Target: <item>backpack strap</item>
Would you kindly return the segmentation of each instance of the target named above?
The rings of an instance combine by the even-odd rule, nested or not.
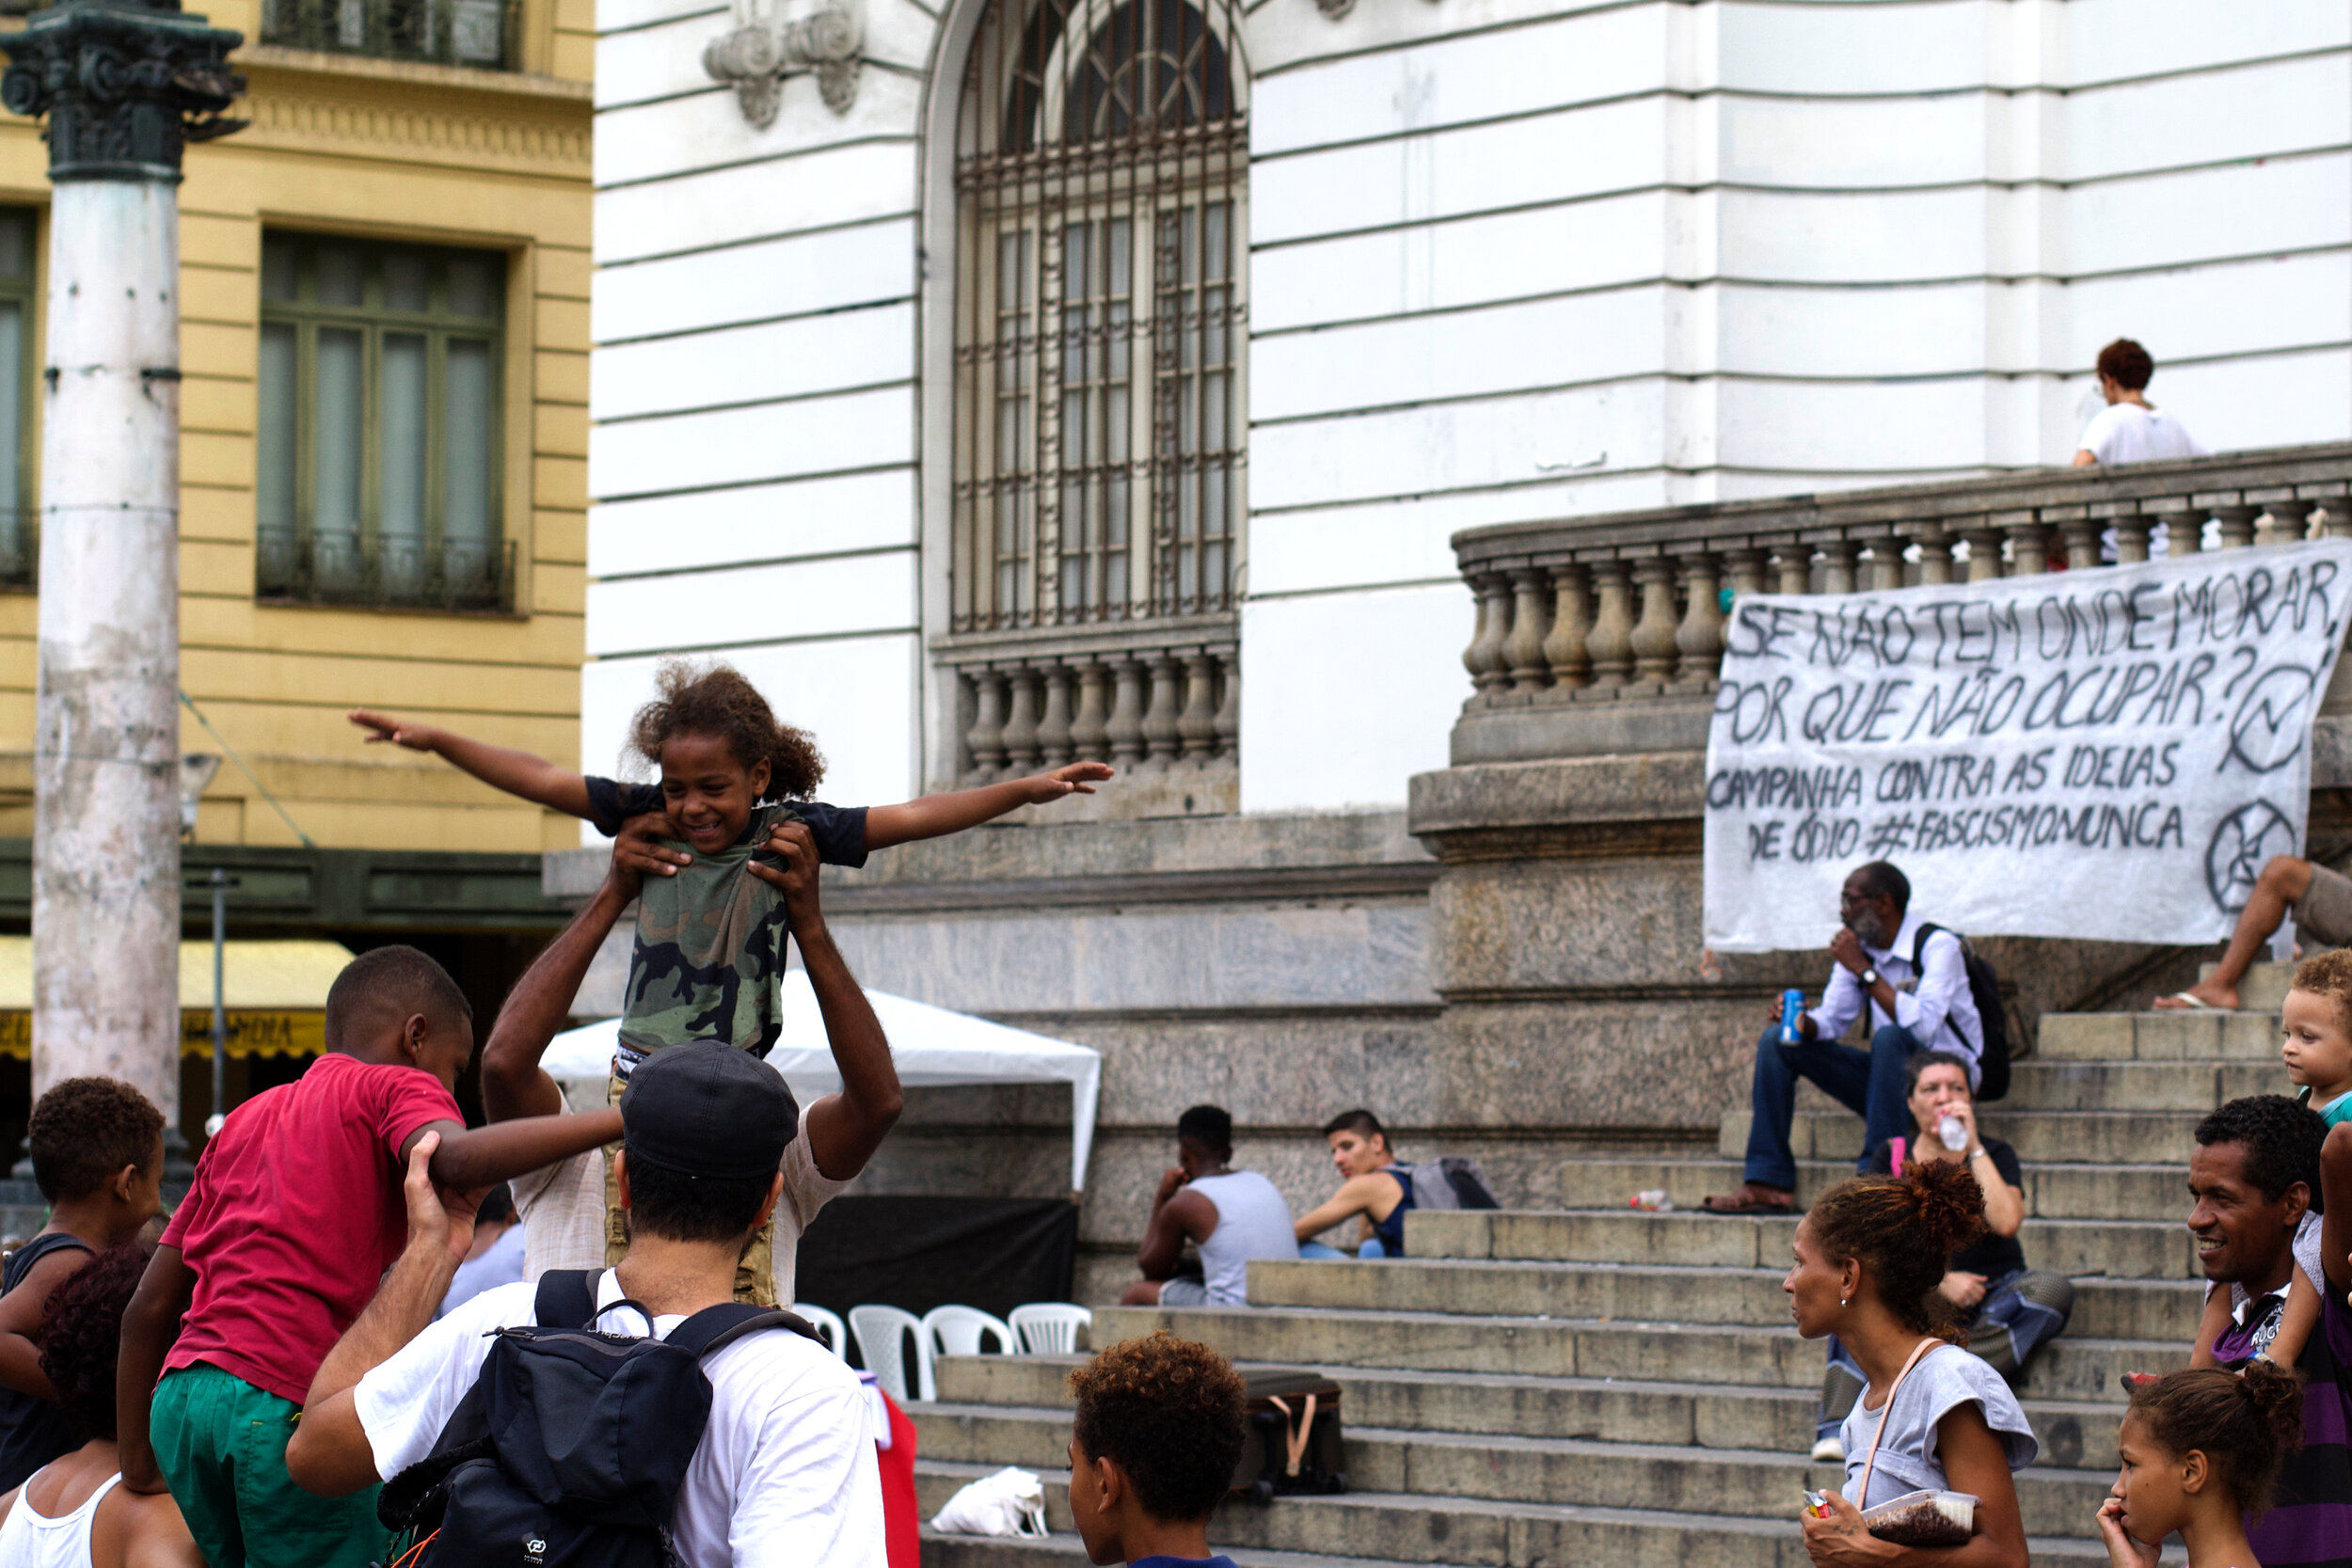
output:
[[[593,1327],[598,1313],[596,1302],[596,1283],[603,1270],[568,1270],[546,1272],[539,1281],[535,1302],[534,1321],[541,1326]]]
[[[666,1343],[687,1350],[700,1359],[713,1354],[745,1336],[773,1328],[787,1328],[822,1345],[824,1340],[808,1322],[787,1309],[760,1307],[755,1305],[730,1302],[707,1307],[691,1316],[667,1337]]]
[[[1916,928],[1911,960],[1915,982],[1924,977],[1923,955],[1925,943],[1931,935],[1947,929],[1923,921]],[[1979,1021],[1979,1039],[1975,1043],[1980,1068],[1985,1050],[1985,1025]],[[1967,980],[1965,967],[1968,958],[1966,939],[1956,933],[1952,933],[1963,948],[1963,980]],[[1969,988],[1973,998],[1974,986],[1971,981]],[[1959,1032],[1956,1023],[1953,1032]]]

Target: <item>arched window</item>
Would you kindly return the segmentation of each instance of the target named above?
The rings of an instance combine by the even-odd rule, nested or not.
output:
[[[993,0],[970,53],[959,119],[955,468],[951,635],[1227,615],[1232,610],[1241,515],[1245,81],[1234,57],[1239,12],[1230,0]]]

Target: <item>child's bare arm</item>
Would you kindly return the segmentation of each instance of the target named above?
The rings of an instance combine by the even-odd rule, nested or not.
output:
[[[2192,1352],[2192,1368],[2210,1369],[2217,1365],[2213,1348],[2217,1339],[2233,1323],[2229,1285],[2215,1284],[2209,1289]]]
[[[453,1121],[435,1121],[412,1134],[399,1152],[404,1161],[426,1132],[439,1132],[442,1140],[431,1157],[429,1171],[435,1186],[449,1190],[483,1189],[618,1140],[622,1134],[618,1109],[607,1109],[576,1116],[551,1115],[520,1117],[469,1130]]]
[[[1104,763],[1076,762],[1041,774],[925,797],[901,804],[868,809],[863,847],[869,851],[920,839],[943,836],[986,822],[1025,805],[1046,803],[1074,793],[1093,793],[1092,784],[1114,777],[1114,769]]]
[[[2272,1341],[2263,1354],[2274,1364],[2293,1371],[2321,1315],[2322,1302],[2316,1288],[2299,1267],[2292,1272],[2288,1293],[2281,1310],[2279,1326]]]
[[[350,721],[371,732],[367,737],[369,744],[389,742],[407,749],[433,752],[492,786],[554,810],[587,820],[592,814],[584,777],[521,750],[497,746],[434,726],[409,722],[373,710],[353,709],[347,714]]]
[[[119,1460],[125,1490],[151,1497],[167,1490],[153,1453],[150,1430],[152,1395],[165,1361],[191,1299],[197,1276],[185,1264],[178,1246],[159,1246],[151,1258],[123,1319],[118,1362],[117,1387]]]
[[[40,1332],[48,1293],[89,1260],[89,1254],[77,1248],[60,1248],[40,1259],[18,1286],[0,1298],[0,1385],[35,1398],[53,1401],[57,1397],[40,1363],[40,1348],[34,1337]]]

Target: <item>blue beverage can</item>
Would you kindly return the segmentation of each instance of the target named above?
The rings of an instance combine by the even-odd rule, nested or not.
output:
[[[1804,993],[1795,988],[1783,991],[1781,1002],[1780,1040],[1785,1044],[1795,1044],[1801,1041],[1800,1022],[1804,1012]]]

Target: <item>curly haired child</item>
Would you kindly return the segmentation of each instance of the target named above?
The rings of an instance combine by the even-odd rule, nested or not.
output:
[[[1070,1446],[1070,1506],[1091,1563],[1126,1563],[1132,1568],[1234,1568],[1230,1559],[1209,1551],[1206,1522],[1230,1487],[1245,1445],[1246,1386],[1226,1357],[1213,1348],[1160,1331],[1113,1345],[1068,1377],[1075,1404]]]

